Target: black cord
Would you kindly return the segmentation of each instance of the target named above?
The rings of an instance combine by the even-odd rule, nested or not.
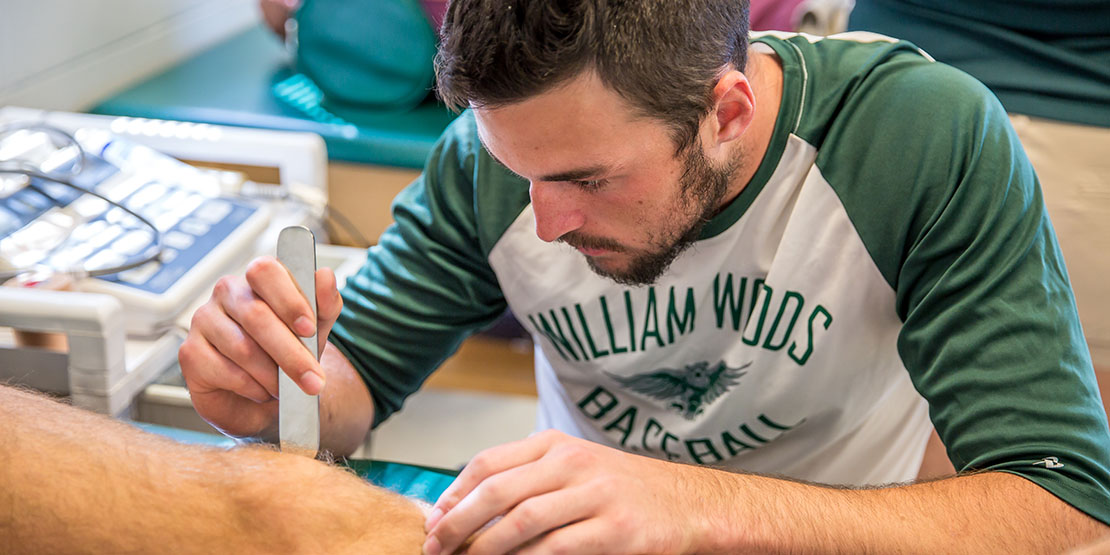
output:
[[[330,219],[324,218],[320,223],[326,235],[329,239],[329,242],[333,242],[337,239],[336,231],[335,227],[331,224]]]
[[[74,184],[63,178],[46,174],[42,172],[19,167],[15,168],[0,166],[0,173],[13,173],[59,184],[96,197],[127,213],[151,229],[154,235],[154,249],[153,253],[139,259],[108,268],[89,270],[83,267],[71,269],[62,269],[62,271],[77,273],[91,277],[95,277],[113,274],[139,267],[153,261],[159,260],[163,251],[162,234],[152,222],[135,211],[99,193]],[[33,270],[33,267],[14,270],[0,271],[0,281],[4,281]],[[52,197],[33,184],[27,185],[50,199]]]
[[[373,244],[362,235],[354,224],[344,215],[329,204],[326,208],[326,217],[337,222],[349,236],[352,239],[359,242],[359,247],[368,248]]]
[[[125,206],[91,190],[76,185],[61,177],[46,174],[17,160],[8,160],[20,165],[17,167],[0,167],[0,173],[15,173],[60,184],[99,198],[123,210],[150,228],[154,233],[156,250],[154,254],[137,261],[99,270],[80,270],[92,277],[113,274],[137,267],[157,259],[162,255],[162,234],[149,220]],[[34,130],[61,136],[71,145],[77,149],[78,155],[74,164],[66,173],[74,177],[84,168],[85,151],[73,135],[59,128],[40,123],[15,123],[0,126],[0,136],[22,130]],[[367,249],[373,244],[360,232],[350,219],[329,204],[325,209],[325,228],[330,220],[337,222],[350,239]],[[0,281],[6,280],[31,270],[29,268],[20,270],[0,271]],[[267,198],[285,198],[289,194],[282,190],[281,195],[265,194],[247,195],[240,196],[259,196]],[[51,197],[39,188],[28,185],[45,196]]]

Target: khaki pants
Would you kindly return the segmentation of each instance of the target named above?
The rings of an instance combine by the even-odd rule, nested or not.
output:
[[[1078,125],[1015,114],[1011,114],[1011,121],[1039,178],[1048,210],[1062,250],[1077,303],[1081,320],[1095,366],[1110,370],[1110,128]]]

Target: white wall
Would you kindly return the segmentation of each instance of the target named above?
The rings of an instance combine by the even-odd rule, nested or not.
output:
[[[75,111],[87,109],[103,98],[202,50],[256,23],[259,19],[256,0],[0,0],[0,104]]]

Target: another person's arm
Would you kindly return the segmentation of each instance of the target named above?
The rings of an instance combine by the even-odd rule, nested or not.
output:
[[[300,0],[259,0],[259,8],[261,12],[264,23],[277,35],[281,38],[285,38],[285,28],[286,22],[298,8],[300,4]]]
[[[422,512],[415,503],[391,492],[368,485],[353,474],[315,460],[256,447],[226,450],[181,444],[139,430],[124,423],[58,403],[34,394],[0,385],[0,535],[0,551],[11,553],[95,552],[322,553],[418,553],[424,537]]]

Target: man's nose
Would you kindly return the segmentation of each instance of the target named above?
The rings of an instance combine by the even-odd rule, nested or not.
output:
[[[585,224],[585,215],[579,207],[577,191],[566,185],[555,183],[539,183],[531,182],[530,187],[530,195],[536,222],[536,235],[545,242],[555,241],[567,233],[578,229]]]

